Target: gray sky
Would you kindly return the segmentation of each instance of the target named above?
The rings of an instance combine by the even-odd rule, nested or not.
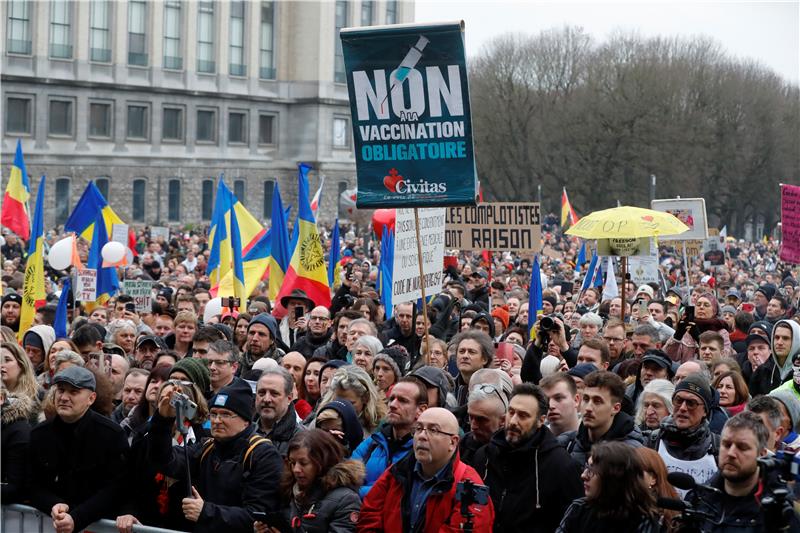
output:
[[[551,1],[531,0],[415,0],[416,22],[447,21],[461,19],[465,21],[468,56],[476,54],[485,43],[495,36],[509,31],[534,34],[546,29],[557,28],[567,25],[581,26],[599,42],[615,30],[636,31],[643,36],[689,36],[701,34],[717,39],[727,54],[735,57],[754,59],[773,69],[787,80],[797,85],[800,81],[800,0],[769,1],[765,0],[711,2],[695,0],[678,0],[670,2],[643,0],[612,2],[597,0],[572,1],[568,0]]]

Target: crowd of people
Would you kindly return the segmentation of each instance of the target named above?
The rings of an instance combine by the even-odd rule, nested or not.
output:
[[[2,349],[2,504],[26,503],[49,515],[58,533],[80,531],[101,518],[113,519],[121,533],[132,532],[137,524],[196,532],[428,532],[449,531],[542,532],[775,531],[800,529],[793,506],[797,492],[788,466],[800,446],[800,300],[797,269],[779,262],[775,243],[729,242],[724,265],[705,269],[700,258],[683,265],[682,255],[663,243],[659,250],[660,283],[640,284],[621,279],[617,297],[594,287],[580,290],[587,265],[576,265],[580,243],[564,237],[551,221],[543,227],[542,312],[529,330],[531,260],[512,253],[483,254],[453,251],[459,261],[444,268],[443,290],[426,303],[404,302],[385,310],[376,289],[380,246],[355,229],[342,233],[343,270],[328,306],[318,305],[298,286],[279,301],[286,314],[274,316],[265,281],[241,308],[209,313],[208,243],[202,231],[175,233],[168,242],[151,239],[147,228],[140,229],[135,263],[119,271],[120,277],[154,281],[152,308],[138,312],[132,297],[121,292],[104,305],[69,304],[67,336],[57,337],[53,325],[63,272],[47,271],[49,297],[28,331],[19,331],[24,244],[8,233],[3,246]]]

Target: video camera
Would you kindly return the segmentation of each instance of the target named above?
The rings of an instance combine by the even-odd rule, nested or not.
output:
[[[800,454],[794,454],[779,450],[774,455],[760,458],[757,461],[763,476],[777,475],[785,482],[800,481]]]
[[[476,484],[469,480],[465,480],[457,483],[455,498],[460,505],[462,515],[465,519],[465,523],[462,527],[462,531],[473,531],[473,516],[468,507],[473,504],[484,505],[488,505],[490,496],[489,489],[486,485],[482,485]]]

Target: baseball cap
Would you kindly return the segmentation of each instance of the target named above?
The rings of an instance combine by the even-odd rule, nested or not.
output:
[[[55,375],[53,379],[53,384],[65,383],[79,389],[88,389],[95,392],[96,382],[94,375],[88,369],[78,366],[70,366]]]
[[[644,294],[648,295],[651,299],[654,298],[654,291],[652,287],[648,285],[644,284],[638,287],[636,295],[637,296],[641,294]]]
[[[167,350],[168,348],[164,340],[160,337],[153,335],[144,335],[139,338],[136,344],[137,349],[147,342],[155,344],[156,348],[160,350]]]

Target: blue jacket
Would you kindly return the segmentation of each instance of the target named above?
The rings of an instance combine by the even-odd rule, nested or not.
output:
[[[374,484],[386,469],[406,456],[413,448],[413,439],[409,436],[390,458],[389,440],[392,436],[392,428],[389,424],[383,423],[376,432],[362,442],[352,455],[352,459],[363,461],[367,470],[363,486],[359,490],[359,495],[363,500]]]

